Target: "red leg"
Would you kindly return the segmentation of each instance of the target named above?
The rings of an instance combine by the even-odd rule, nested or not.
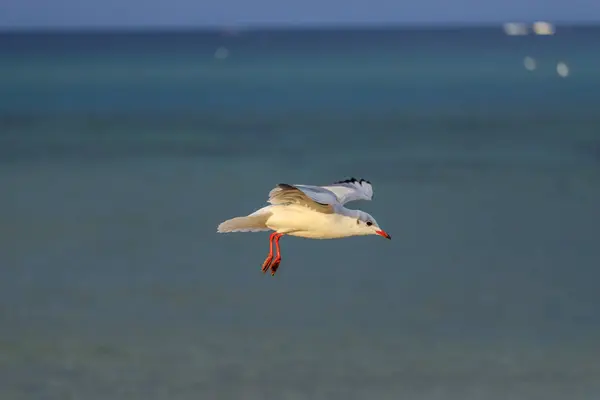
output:
[[[271,264],[271,262],[273,258],[273,241],[277,234],[278,233],[274,232],[270,235],[269,240],[269,253],[262,266],[262,272],[265,273],[269,268]]]
[[[277,254],[275,259],[273,262],[270,267],[271,269],[271,275],[274,276],[280,264],[281,260],[279,241],[283,234],[278,234],[275,238],[275,243]]]

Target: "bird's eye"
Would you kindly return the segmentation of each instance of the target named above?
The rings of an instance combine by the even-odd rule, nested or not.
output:
[[[373,224],[371,223],[373,222],[369,221],[365,223],[368,225],[366,226],[370,226]]]

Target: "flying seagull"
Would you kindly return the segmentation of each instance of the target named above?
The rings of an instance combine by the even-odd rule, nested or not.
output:
[[[373,196],[372,184],[367,180],[352,178],[336,182],[328,186],[316,186],[300,184],[293,185],[281,183],[270,191],[268,200],[270,204],[246,216],[233,218],[222,222],[217,229],[217,233],[242,232],[274,231],[270,236],[270,248],[269,253],[262,266],[263,274],[270,269],[273,277],[281,262],[279,240],[285,235],[316,239],[331,239],[365,235],[378,235],[391,240],[390,235],[380,228],[375,219],[364,211],[345,208],[346,203],[358,200],[372,200]],[[277,254],[273,260],[273,244],[275,244]]]

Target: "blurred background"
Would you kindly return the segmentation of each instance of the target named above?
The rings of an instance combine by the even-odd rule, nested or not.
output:
[[[504,1],[424,0],[418,2],[314,0],[294,4],[269,0],[75,1],[4,0],[0,16],[0,399],[41,399],[597,399],[600,394],[600,272],[600,26],[600,2],[589,0]],[[352,176],[372,181],[375,200],[348,205],[371,213],[394,240],[366,237],[321,241],[287,237],[281,240],[283,263],[274,278],[259,271],[268,250],[268,233],[216,234],[218,223],[262,207],[271,188],[279,182],[325,185]]]

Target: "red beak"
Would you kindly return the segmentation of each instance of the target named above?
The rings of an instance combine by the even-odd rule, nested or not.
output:
[[[389,234],[382,230],[378,230],[377,232],[376,230],[376,234],[377,234],[387,239],[391,240],[391,236]]]

